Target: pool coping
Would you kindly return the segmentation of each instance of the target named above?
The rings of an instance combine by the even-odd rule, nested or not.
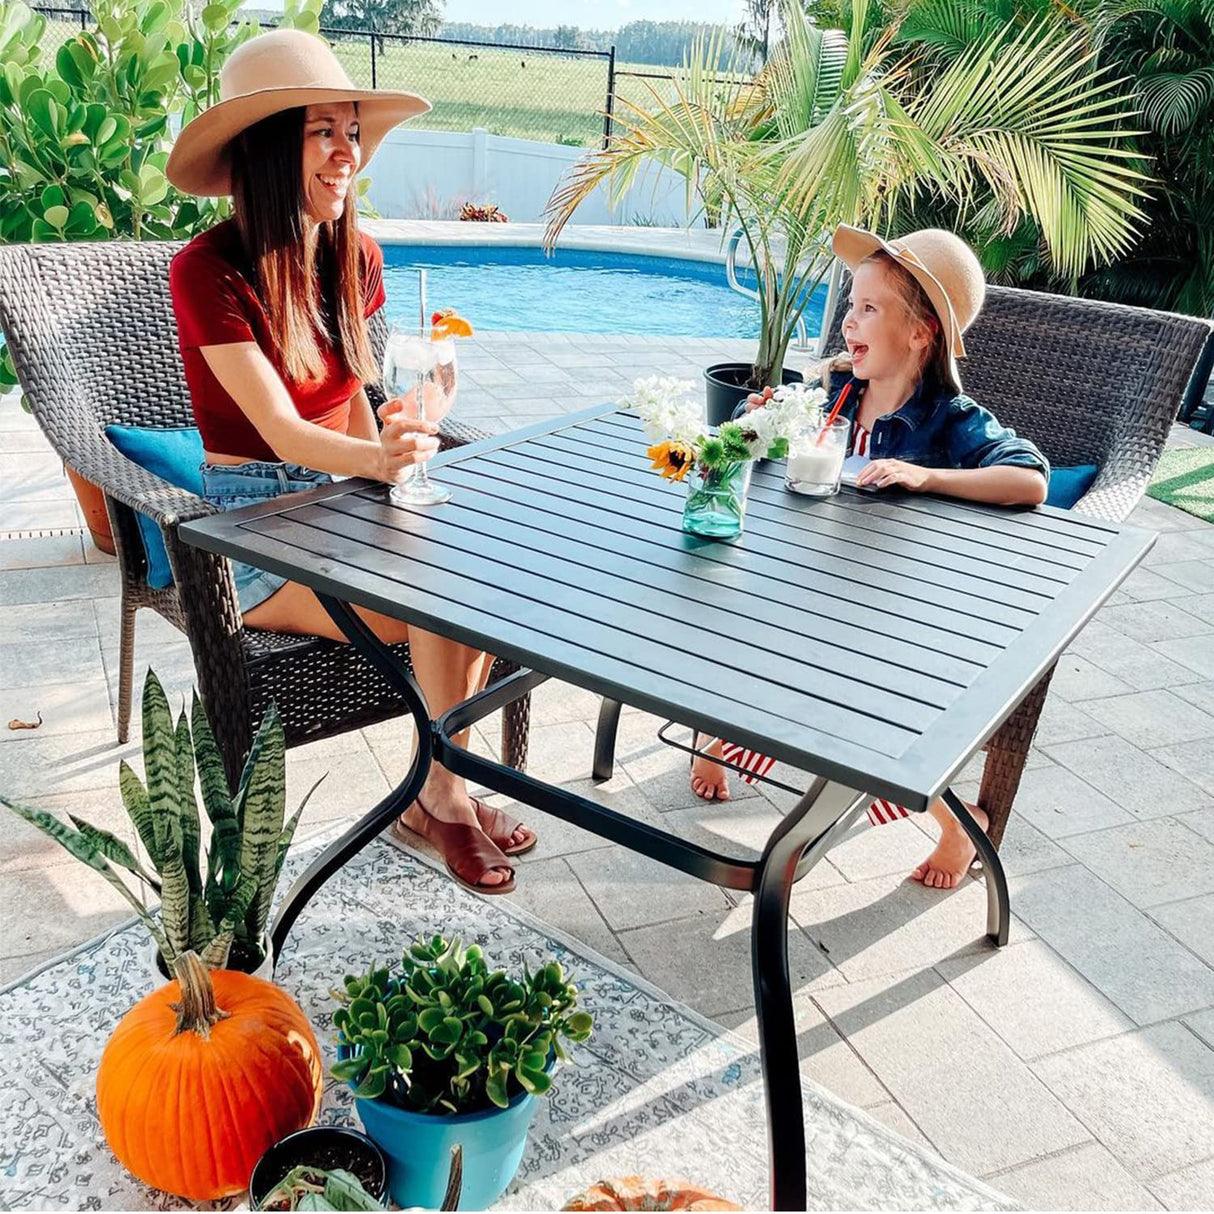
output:
[[[649,228],[631,226],[593,225],[569,225],[562,231],[557,248],[586,251],[619,253],[725,264],[728,234],[720,229]],[[538,223],[484,223],[456,221],[379,219],[362,219],[359,226],[383,245],[540,247],[546,226]]]

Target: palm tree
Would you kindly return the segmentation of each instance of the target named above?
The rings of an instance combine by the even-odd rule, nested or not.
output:
[[[1021,29],[1002,23],[936,69],[897,46],[897,23],[877,33],[871,28],[869,0],[853,0],[848,31],[819,29],[792,3],[782,12],[786,37],[759,76],[742,85],[720,62],[717,41],[696,43],[669,102],[656,93],[649,109],[625,103],[610,143],[574,164],[548,201],[546,243],[550,248],[583,199],[603,184],[616,201],[633,186],[643,166],[658,162],[687,179],[689,203],[720,212],[729,230],[740,229],[758,277],[761,334],[751,384],[778,384],[785,354],[800,315],[829,268],[829,235],[841,221],[887,231],[899,214],[929,198],[947,199],[958,219],[978,218],[1012,233],[1026,216],[1038,226],[1049,266],[1070,279],[1129,250],[1144,217],[1139,204],[1148,181],[1141,158],[1131,150],[1126,124],[1133,113],[1110,73],[1094,63],[1092,49],[1059,19],[1044,17]]]
[[[1041,233],[1030,217],[1023,220],[1013,232],[998,232],[971,220],[966,234],[980,249],[987,272],[1000,281],[1076,290],[1082,294],[1203,315],[1214,315],[1214,8],[1200,0],[1079,0],[1069,12],[1071,24],[1103,63],[1123,77],[1121,88],[1139,110],[1136,123],[1144,130],[1130,144],[1151,156],[1155,182],[1142,206],[1148,219],[1141,239],[1127,254],[1088,270],[1076,280],[1060,278],[1042,254]],[[1048,10],[1049,0],[913,0],[900,25],[899,39],[937,71],[980,41],[992,21],[1001,20],[1024,26]],[[900,226],[916,226],[950,212],[947,201],[939,198],[899,217]]]

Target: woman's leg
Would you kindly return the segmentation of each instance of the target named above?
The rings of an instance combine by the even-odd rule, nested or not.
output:
[[[492,660],[485,653],[376,612],[355,608],[379,638],[389,644],[409,640],[414,675],[434,718],[483,689]],[[329,616],[312,590],[297,583],[288,583],[272,596],[243,615],[245,624],[252,627],[304,635],[316,635],[343,642],[347,640]],[[441,820],[479,827],[477,816],[463,778],[433,762],[419,798],[426,812]],[[510,875],[502,869],[487,871],[479,883],[489,887],[507,881]],[[467,745],[467,733],[456,736],[457,745]],[[408,813],[416,819],[419,815],[416,804]]]

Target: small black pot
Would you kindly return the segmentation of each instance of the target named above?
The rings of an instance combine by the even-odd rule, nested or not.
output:
[[[704,371],[707,384],[707,400],[706,421],[711,426],[719,426],[730,420],[736,407],[754,390],[750,385],[750,379],[753,369],[752,363],[717,363]],[[785,367],[781,379],[782,384],[803,383],[803,375],[797,371]]]
[[[287,1136],[269,1148],[255,1166],[249,1181],[250,1208],[260,1211],[262,1202],[294,1167],[310,1165],[329,1170],[342,1167],[357,1176],[369,1194],[382,1204],[387,1191],[387,1161],[380,1147],[363,1133],[350,1127],[325,1125],[306,1128]]]

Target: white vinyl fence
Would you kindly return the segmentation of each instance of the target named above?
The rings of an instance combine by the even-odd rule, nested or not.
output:
[[[467,133],[401,129],[388,134],[367,171],[372,180],[369,199],[384,218],[417,219],[456,219],[464,202],[493,203],[514,222],[542,222],[544,205],[563,174],[587,149],[492,135],[479,128]],[[574,223],[681,227],[687,223],[686,184],[683,178],[658,165],[646,171],[613,212],[602,188],[583,202],[575,215]]]

